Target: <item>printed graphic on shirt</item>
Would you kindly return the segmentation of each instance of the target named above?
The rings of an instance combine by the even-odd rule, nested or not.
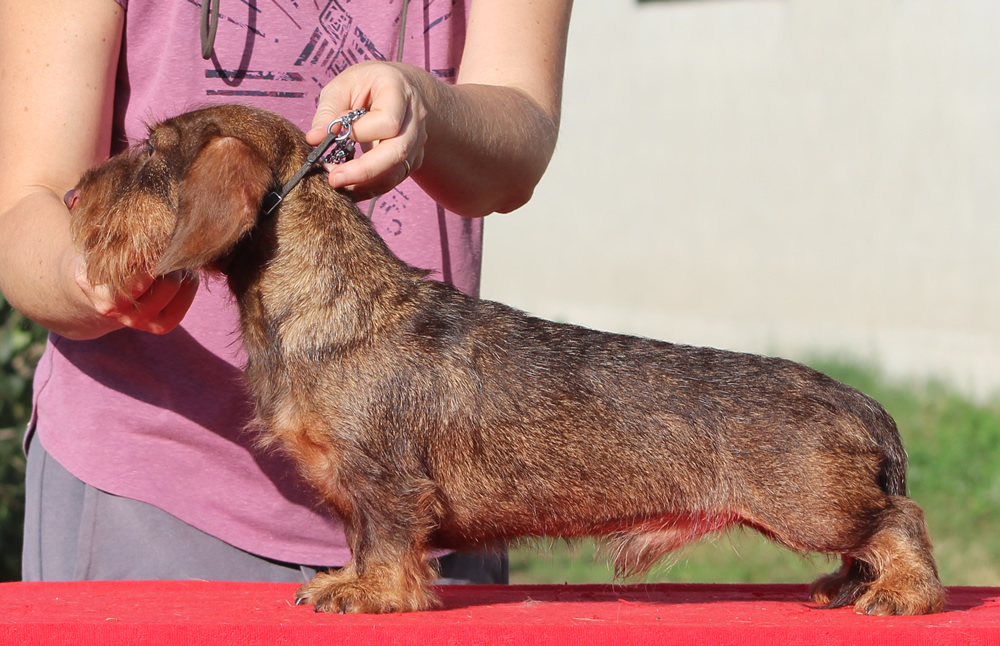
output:
[[[418,55],[425,69],[442,80],[453,81],[456,73],[455,67],[437,67],[429,59],[427,40],[438,30],[447,28],[459,3],[455,0],[382,0],[385,4],[380,11],[373,11],[370,2],[366,7],[358,0],[299,0],[243,0],[229,4],[232,13],[219,13],[219,30],[229,29],[245,35],[246,46],[238,67],[227,66],[214,54],[204,72],[210,84],[206,89],[207,96],[237,99],[241,97],[264,97],[276,99],[311,99],[318,104],[320,91],[331,79],[351,66],[364,61],[395,60],[399,55],[401,20],[405,12],[406,22],[402,42],[411,63]],[[399,236],[403,231],[403,211],[410,200],[404,183],[376,200],[373,219],[386,237]],[[392,30],[381,29],[377,38],[351,8],[358,7],[362,15],[397,12]],[[268,52],[284,52],[273,69],[253,69],[254,60],[273,60],[275,56],[255,54],[257,40],[270,45]],[[200,12],[201,4],[198,0],[186,0]]]
[[[259,96],[300,99],[310,94],[317,101],[319,90],[335,76],[352,65],[365,61],[396,60],[404,4],[409,3],[403,43],[426,50],[426,38],[432,37],[435,30],[447,28],[458,2],[394,0],[386,3],[386,9],[397,5],[399,13],[394,22],[395,33],[375,39],[350,9],[359,0],[329,0],[321,9],[319,0],[269,0],[267,4],[254,0],[242,0],[239,6],[248,11],[243,21],[235,14],[220,13],[219,28],[237,29],[246,34],[248,46],[239,67],[224,66],[213,56],[213,66],[206,69],[206,78],[220,81],[220,85],[205,90],[208,96]],[[281,43],[286,51],[295,52],[284,63],[284,68],[263,70],[247,68],[252,59],[253,39],[258,38],[278,43],[281,39],[270,33],[264,25],[275,21],[293,24],[292,37],[298,40],[291,46]],[[437,67],[425,59],[425,69],[442,80],[453,80],[457,71],[452,67]],[[201,1],[187,0],[191,5],[201,8]]]
[[[297,66],[307,64],[317,71],[319,76],[331,78],[352,65],[364,61],[376,60],[385,61],[386,57],[375,43],[366,35],[361,26],[355,25],[353,17],[335,0],[331,0],[320,16],[320,22],[296,63]]]
[[[402,217],[407,203],[410,199],[405,190],[406,186],[402,184],[397,186],[377,199],[372,218],[384,238],[400,235],[403,231],[403,224]]]

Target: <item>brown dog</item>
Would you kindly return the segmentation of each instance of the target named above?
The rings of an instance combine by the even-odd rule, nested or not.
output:
[[[91,282],[123,287],[138,270],[158,275],[182,268],[220,267],[237,299],[248,360],[245,374],[266,439],[291,454],[305,477],[344,523],[353,558],[345,568],[320,575],[297,591],[297,600],[325,611],[376,612],[422,610],[436,605],[427,551],[495,545],[517,537],[608,537],[619,576],[642,573],[664,554],[699,536],[735,525],[751,527],[792,550],[843,555],[843,567],[813,583],[811,600],[830,607],[848,605],[870,614],[915,614],[942,611],[944,599],[921,509],[905,495],[905,454],[893,421],[874,400],[810,369],[788,361],[616,335],[533,318],[500,304],[470,298],[395,258],[350,200],[331,189],[321,168],[309,174],[272,215],[259,215],[263,197],[294,175],[310,151],[299,129],[272,113],[233,104],[187,113],[152,127],[148,141],[86,173],[72,199],[72,235],[86,257]]]

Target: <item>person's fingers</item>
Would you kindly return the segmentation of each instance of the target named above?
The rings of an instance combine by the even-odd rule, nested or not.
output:
[[[384,92],[373,98],[372,105],[362,117],[355,121],[352,127],[352,139],[358,142],[369,143],[399,137],[407,127],[411,125],[413,112],[409,99],[404,96],[402,92],[396,91],[387,93]]]
[[[338,120],[353,108],[352,104],[350,75],[348,70],[335,78],[321,90],[320,99],[310,128],[306,135],[307,142],[314,146],[319,144],[327,135],[330,124]]]
[[[342,188],[350,192],[368,192],[379,194],[389,190],[401,182],[420,167],[423,157],[423,147],[415,133],[409,133],[403,136],[382,141],[354,160],[340,165],[333,166],[330,173],[330,184],[336,188]]]
[[[91,303],[97,313],[110,318],[115,318],[124,311],[132,308],[135,298],[145,292],[154,281],[153,276],[143,275],[134,277],[130,283],[124,288],[124,292],[110,285],[102,284],[95,285],[91,283],[87,275],[87,269],[81,257],[75,269],[75,279],[78,286]]]
[[[176,295],[161,311],[161,320],[171,329],[177,326],[183,319],[196,296],[200,285],[200,281],[197,274],[188,272],[181,284]]]
[[[124,326],[159,334],[163,334],[175,328],[183,318],[194,299],[199,282],[196,274],[181,270],[156,279],[145,275],[134,278],[124,293],[108,285],[93,285],[87,280],[85,270],[81,267],[77,273],[77,282],[83,292],[90,300],[96,312]]]
[[[179,270],[155,280],[145,292],[136,299],[134,309],[120,319],[127,326],[157,334],[164,334],[172,330],[180,323],[190,306],[197,292],[199,282],[196,273]]]

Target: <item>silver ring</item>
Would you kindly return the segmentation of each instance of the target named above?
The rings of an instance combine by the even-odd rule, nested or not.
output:
[[[341,127],[341,133],[333,140],[336,142],[340,142],[349,139],[353,131],[352,121],[350,121],[345,118],[331,122],[328,128],[328,134],[332,134],[334,126],[339,124]]]
[[[365,108],[360,108],[351,111],[339,119],[335,120],[328,125],[328,134],[333,134],[333,127],[339,124],[342,131],[340,135],[336,137],[335,142],[344,141],[350,137],[353,129],[353,122],[368,112]]]
[[[404,179],[408,178],[410,174],[411,170],[411,166],[408,160],[404,159],[402,163],[403,163],[405,172],[404,175]]]

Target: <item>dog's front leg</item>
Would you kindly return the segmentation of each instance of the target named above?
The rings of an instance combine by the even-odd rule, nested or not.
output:
[[[317,612],[350,613],[381,613],[418,611],[438,606],[440,602],[428,586],[435,578],[435,571],[428,561],[425,524],[422,520],[404,513],[409,518],[389,517],[390,509],[377,514],[355,514],[354,518],[345,522],[346,533],[352,552],[352,560],[342,569],[321,573],[296,591],[296,603],[313,605]],[[398,507],[390,511],[400,512]]]

